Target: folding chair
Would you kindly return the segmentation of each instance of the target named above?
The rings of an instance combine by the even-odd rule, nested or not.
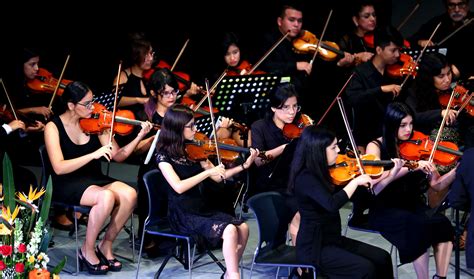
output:
[[[305,263],[299,262],[296,257],[296,246],[287,246],[286,240],[288,225],[285,220],[289,220],[288,211],[285,205],[284,197],[279,192],[265,192],[256,195],[250,198],[247,203],[254,213],[256,218],[259,230],[259,238],[257,246],[255,250],[250,272],[251,279],[254,265],[270,266],[274,266],[278,268],[275,278],[277,279],[280,267],[296,268],[298,267],[312,269],[314,278],[316,278],[316,266]]]

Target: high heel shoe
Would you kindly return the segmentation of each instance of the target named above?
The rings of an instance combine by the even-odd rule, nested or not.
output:
[[[108,266],[108,270],[113,272],[117,272],[121,270],[122,268],[122,263],[118,260],[115,258],[110,260],[106,258],[106,257],[101,251],[99,248],[99,246],[96,246],[96,253],[100,261],[104,263],[104,264]],[[119,263],[119,265],[115,265],[118,263]]]
[[[82,249],[79,249],[79,256],[80,270],[83,271],[85,266],[89,274],[96,275],[105,275],[108,271],[108,266],[106,269],[102,269],[103,266],[107,266],[103,264],[102,263],[99,258],[99,263],[97,264],[92,264],[89,262],[87,260],[83,255],[82,253]]]

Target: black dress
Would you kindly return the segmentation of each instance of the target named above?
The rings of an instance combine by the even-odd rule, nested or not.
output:
[[[392,264],[390,254],[382,249],[341,235],[341,221],[339,210],[349,199],[345,191],[335,191],[326,186],[311,173],[307,170],[303,170],[296,176],[295,185],[295,194],[297,198],[301,221],[296,243],[297,257],[300,261],[316,265],[328,278],[393,278]]]
[[[168,216],[172,228],[179,232],[204,237],[211,245],[215,246],[220,242],[224,230],[228,224],[240,225],[244,222],[239,220],[228,214],[223,213],[212,208],[208,204],[201,194],[201,187],[203,187],[203,183],[201,183],[181,194],[176,193],[171,186],[169,186],[168,197]],[[157,163],[164,162],[170,163],[176,173],[182,180],[193,176],[203,171],[201,165],[197,162],[190,161],[186,158],[170,158],[166,153],[160,152],[157,155]]]
[[[113,182],[116,180],[104,175],[101,169],[101,162],[98,160],[93,160],[80,168],[68,174],[58,175],[52,171],[53,191],[53,200],[64,202],[70,204],[80,204],[80,200],[85,190],[91,185],[104,186]],[[88,143],[82,145],[78,145],[71,141],[60,118],[55,116],[52,121],[57,127],[59,134],[60,142],[60,146],[65,160],[76,158],[93,152],[100,148],[102,146],[97,135],[91,135]]]
[[[454,231],[447,217],[439,213],[433,215],[423,199],[423,193],[426,187],[425,174],[419,171],[416,172],[411,172],[386,186],[386,188],[376,196],[372,205],[369,211],[369,225],[374,229],[380,232],[383,237],[398,248],[399,254],[401,264],[412,262],[428,250],[430,246],[440,243],[454,240]],[[386,160],[389,158],[382,152],[381,160]]]

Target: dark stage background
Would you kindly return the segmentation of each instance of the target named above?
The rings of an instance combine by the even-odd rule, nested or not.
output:
[[[195,1],[190,3],[175,1],[129,1],[126,5],[120,6],[108,4],[110,8],[102,8],[106,3],[79,1],[65,2],[53,8],[52,3],[41,2],[27,3],[10,3],[15,8],[3,9],[3,15],[0,20],[2,28],[1,75],[6,80],[13,73],[15,56],[24,47],[32,47],[39,50],[41,57],[40,66],[47,69],[58,78],[67,55],[72,55],[63,78],[83,81],[90,85],[96,94],[110,87],[116,74],[119,60],[124,58],[128,32],[144,32],[153,45],[159,57],[172,64],[187,38],[191,41],[175,69],[191,74],[193,81],[202,85],[205,77],[211,79],[220,74],[224,68],[223,55],[219,47],[223,31],[234,31],[240,36],[243,54],[251,63],[255,63],[263,54],[260,50],[260,39],[263,33],[276,27],[276,21],[281,1],[221,1],[216,5],[212,5],[207,1]],[[349,5],[352,0],[316,1],[303,1],[304,21],[303,28],[309,30],[319,37],[330,9],[335,9],[324,40],[335,40],[352,27]],[[326,63],[318,60],[313,68],[313,74],[318,93],[324,97],[318,105],[322,108],[326,107],[340,88],[334,81],[333,75],[337,73],[335,62]],[[378,6],[378,24],[391,23],[396,27],[417,3],[413,0],[375,0]],[[401,31],[405,35],[410,35],[424,22],[443,11],[442,0],[423,1],[419,11]],[[7,14],[13,21],[6,21]],[[61,10],[55,14],[52,10]]]

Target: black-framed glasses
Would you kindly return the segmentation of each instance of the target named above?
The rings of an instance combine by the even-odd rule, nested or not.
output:
[[[92,101],[88,101],[84,103],[77,102],[79,103],[76,104],[84,106],[87,109],[91,110],[93,106],[94,100],[90,100]]]
[[[447,3],[447,7],[450,9],[455,9],[457,7],[461,9],[463,9],[467,7],[467,3],[465,2],[460,2],[458,3]]]
[[[299,105],[295,105],[291,106],[287,105],[285,105],[280,108],[280,109],[284,111],[285,112],[289,112],[294,110],[295,112],[299,112],[301,110],[301,106]]]
[[[162,95],[164,97],[166,97],[177,96],[177,95],[179,92],[179,90],[174,90],[170,91],[163,91],[159,94]]]
[[[192,129],[191,130],[195,128],[196,128],[196,126],[194,122],[188,125],[183,126],[186,128]]]

